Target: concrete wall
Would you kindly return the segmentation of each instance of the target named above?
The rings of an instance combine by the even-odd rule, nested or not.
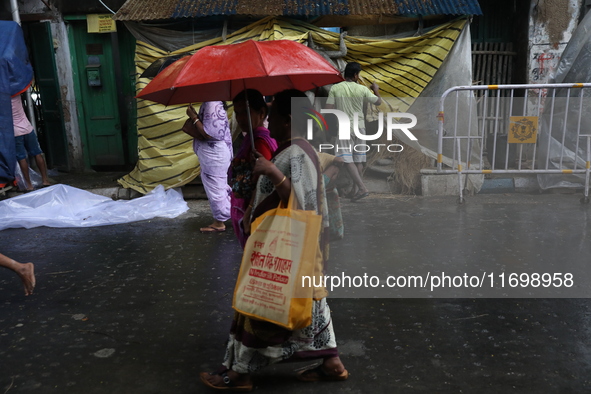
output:
[[[529,66],[528,83],[546,83],[552,79],[562,53],[578,24],[582,0],[531,0],[529,24]]]
[[[68,38],[67,27],[60,15],[59,19],[51,22],[52,31],[60,90],[64,119],[64,123],[68,144],[70,171],[79,172],[84,170],[84,160],[81,136],[79,130],[78,117],[73,77],[74,73],[72,66],[72,60]]]
[[[35,14],[44,13],[47,11],[47,7],[45,5],[42,1],[20,0],[16,0],[21,14]],[[8,4],[8,0],[6,1]]]
[[[53,39],[53,43],[59,83],[61,99],[63,110],[65,131],[68,144],[69,155],[68,160],[70,166],[69,170],[76,172],[84,170],[84,162],[81,138],[79,131],[76,102],[76,98],[74,92],[73,71],[68,38],[67,27],[60,11],[53,5],[50,10],[43,2],[36,0],[18,0],[19,12],[23,20],[27,16],[34,20],[50,22]]]

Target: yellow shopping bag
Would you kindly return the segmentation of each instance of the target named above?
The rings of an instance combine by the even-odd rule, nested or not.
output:
[[[322,225],[322,217],[315,212],[294,209],[295,198],[293,190],[287,207],[280,206],[263,214],[253,222],[251,234],[246,244],[233,297],[233,308],[240,313],[253,318],[270,322],[291,330],[302,328],[311,324],[313,288],[309,286],[303,286],[302,276],[314,276],[315,267],[321,257],[319,250],[319,238]]]

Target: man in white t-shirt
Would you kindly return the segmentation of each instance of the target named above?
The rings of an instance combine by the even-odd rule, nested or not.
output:
[[[42,177],[42,187],[51,185],[47,175],[47,169],[45,161],[35,133],[33,132],[33,128],[24,111],[20,95],[17,95],[11,98],[12,104],[12,111],[14,130],[16,145],[16,158],[23,175],[27,191],[31,191],[34,189],[30,179],[27,157],[33,155]]]
[[[346,113],[353,125],[354,113],[358,113],[358,126],[361,134],[365,134],[364,109],[364,104],[368,102],[377,106],[381,104],[381,99],[379,93],[379,88],[376,83],[372,83],[371,90],[364,86],[358,83],[361,66],[358,62],[351,62],[346,65],[344,73],[345,81],[339,83],[332,86],[327,101],[327,108],[335,108]],[[366,161],[366,157],[365,152],[359,152],[354,149],[355,144],[362,143],[351,130],[351,139],[347,140],[337,140],[335,156],[343,159],[345,168],[346,168],[354,184],[352,190],[351,201],[357,201],[368,196],[369,193],[361,177],[363,169],[363,165]]]

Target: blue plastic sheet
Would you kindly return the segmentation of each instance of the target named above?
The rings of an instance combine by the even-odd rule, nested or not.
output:
[[[11,97],[23,91],[31,83],[33,76],[33,71],[29,59],[22,31],[19,25],[12,21],[0,21],[0,137],[0,184],[11,182],[14,178],[16,159],[12,118]]]
[[[31,82],[33,78],[33,70],[29,60],[28,54],[21,27],[16,22],[10,21],[0,21],[0,37],[3,37],[0,41],[0,67],[2,75],[0,82],[0,91],[8,93],[11,97],[23,91]]]

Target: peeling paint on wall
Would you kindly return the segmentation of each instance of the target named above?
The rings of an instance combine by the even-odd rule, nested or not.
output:
[[[562,53],[578,24],[579,12],[582,0],[532,0],[530,16],[529,37],[530,44],[529,49],[529,68],[528,83],[547,83],[554,78],[554,72],[559,62]]]
[[[74,92],[73,73],[71,58],[68,42],[68,37],[66,25],[62,19],[51,23],[53,40],[58,45],[55,49],[55,55],[62,106],[66,135],[69,148],[68,151],[69,156],[68,160],[71,171],[75,172],[84,171],[84,166],[83,151],[77,116],[76,100]]]
[[[569,28],[575,14],[578,19],[578,2],[569,0],[539,0],[535,6],[537,12],[535,18],[537,23],[543,24],[548,35],[549,42],[553,44],[558,44],[564,41],[565,32],[568,35]]]
[[[71,114],[69,106],[65,105],[62,105],[63,113],[63,118],[64,122],[71,122]],[[67,102],[68,94],[68,87],[64,85],[60,85],[60,91],[61,99],[62,103]]]
[[[43,13],[49,11],[45,4],[41,1],[32,1],[18,0],[17,4],[19,8],[19,12],[22,14],[30,14]]]

